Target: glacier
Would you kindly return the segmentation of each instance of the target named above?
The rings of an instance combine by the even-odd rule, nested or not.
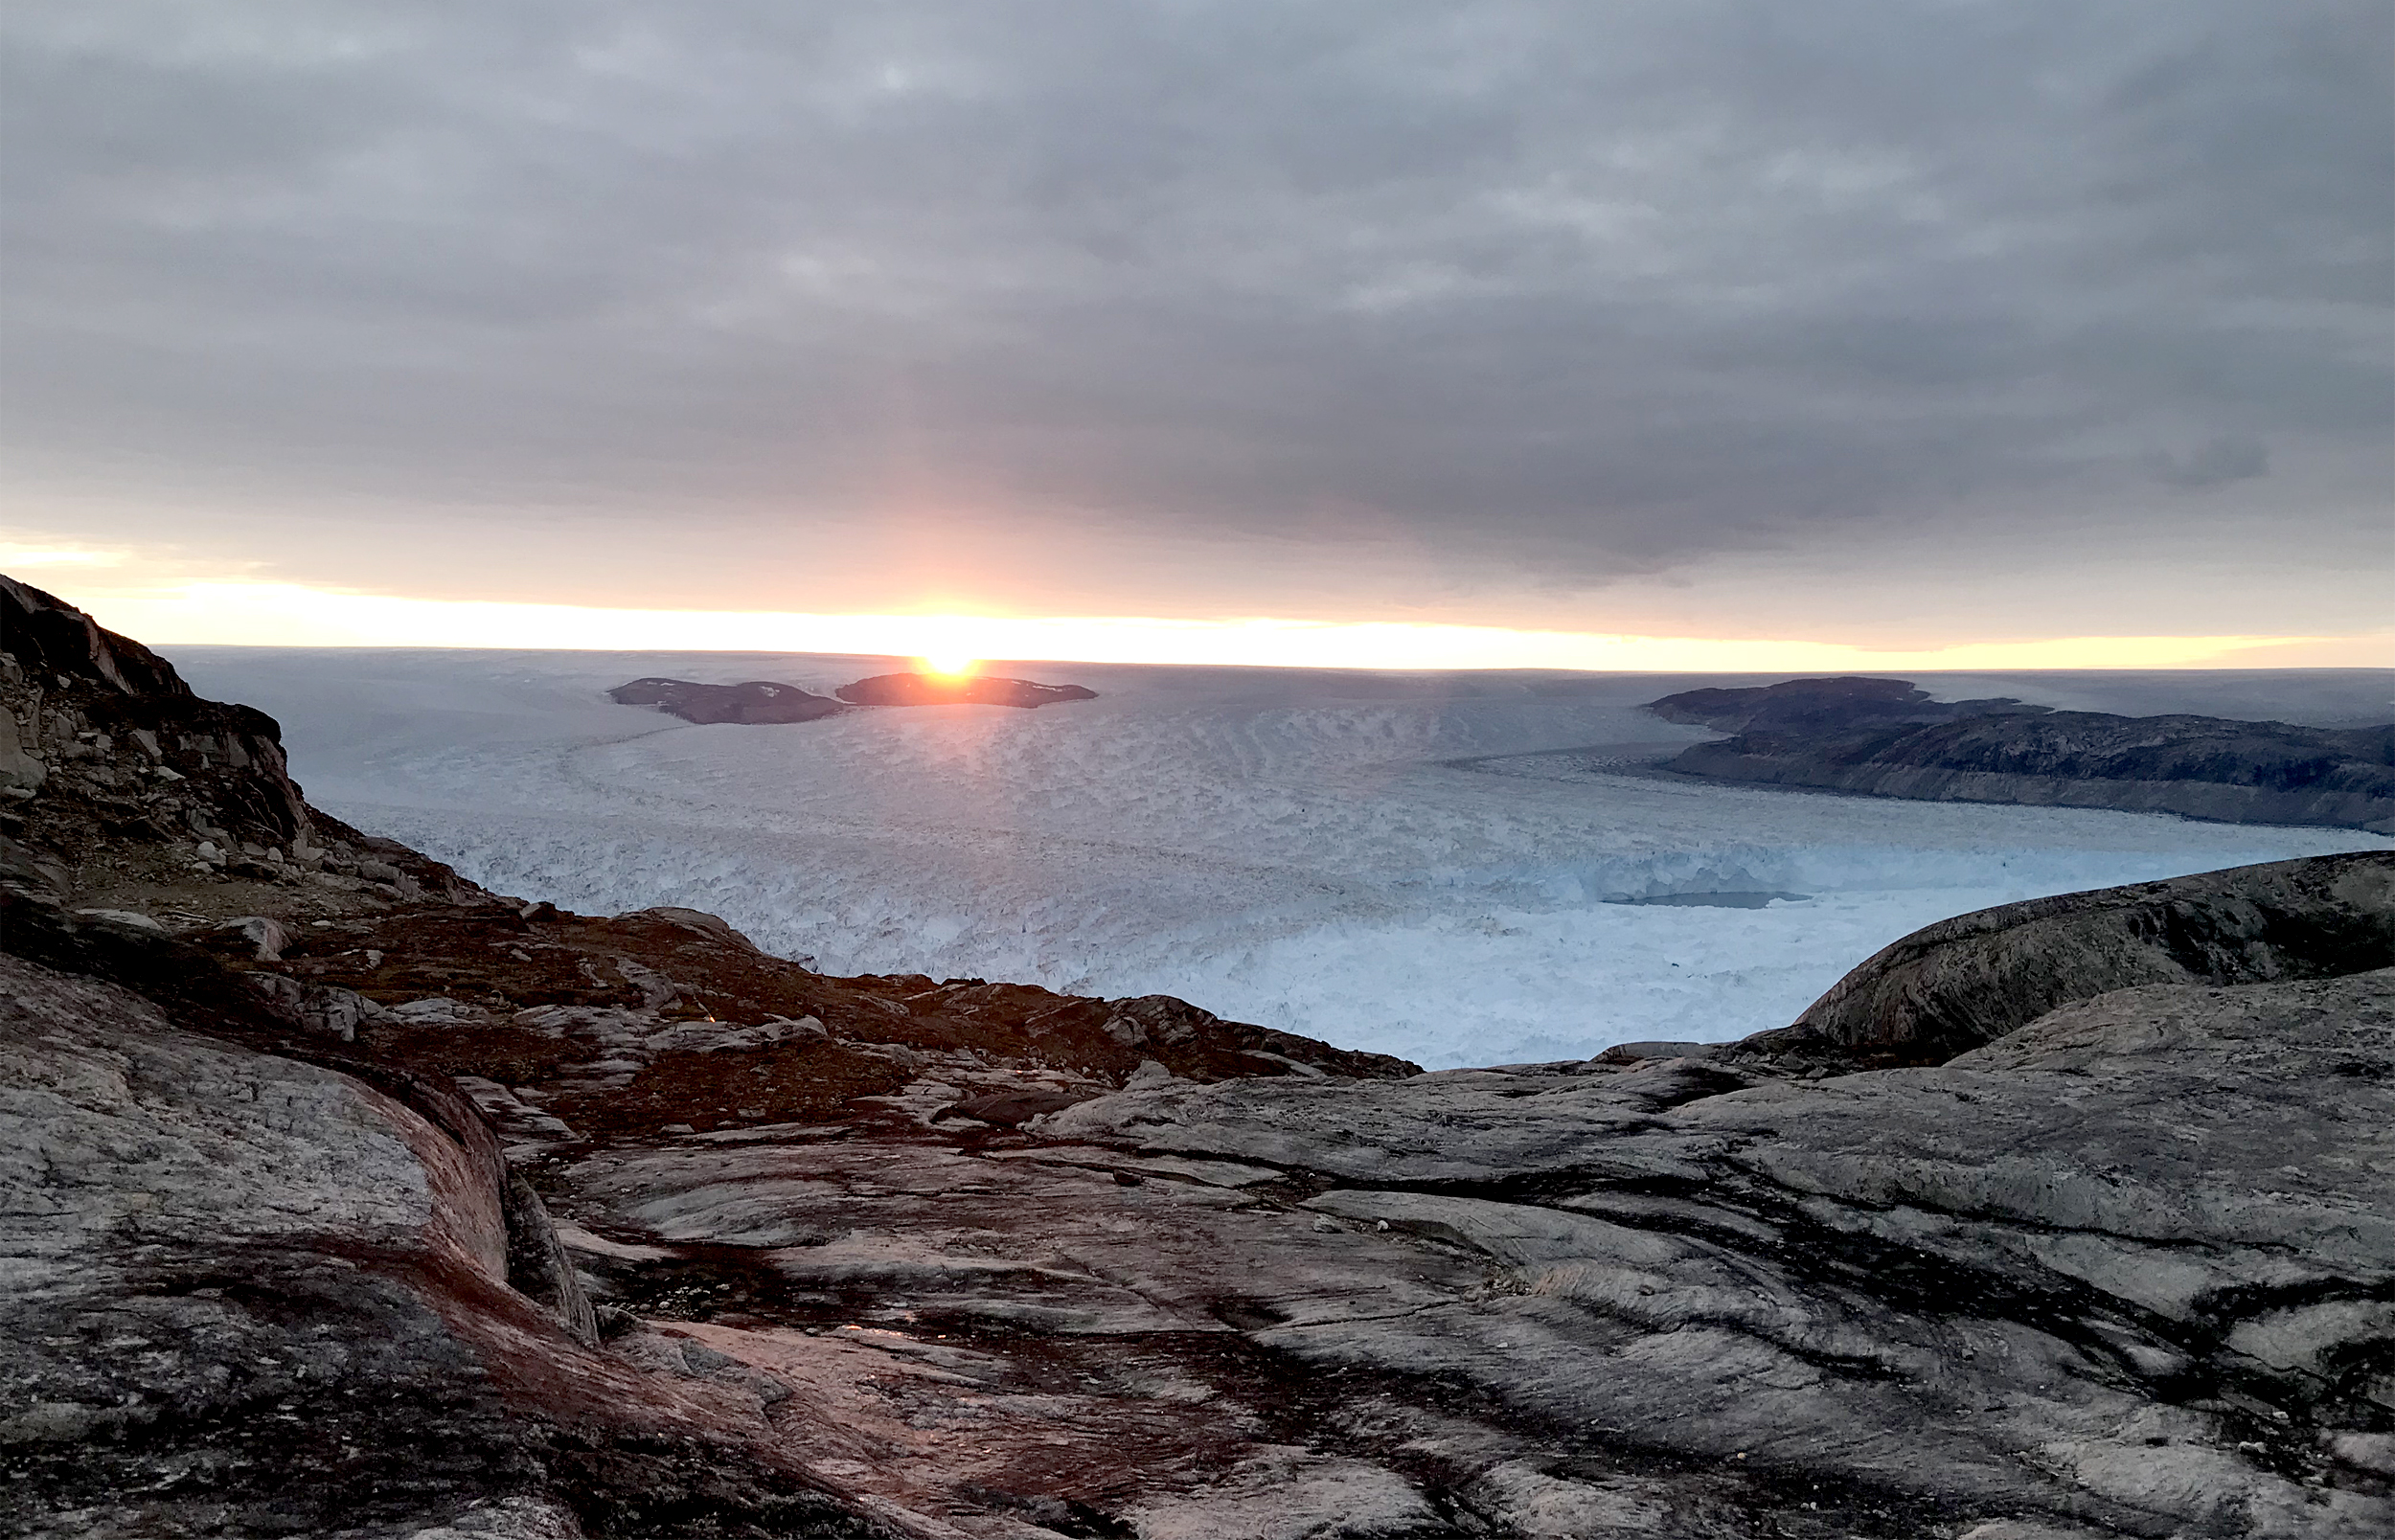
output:
[[[1650,767],[1708,732],[1663,722],[1635,708],[1673,690],[1778,676],[1442,674],[1005,663],[1003,672],[1096,689],[1100,699],[1030,711],[976,705],[869,710],[801,725],[695,725],[605,699],[606,687],[654,673],[722,683],[761,677],[826,691],[891,661],[794,655],[186,647],[169,649],[196,691],[273,713],[310,800],[363,828],[405,840],[492,889],[595,914],[673,903],[722,914],[769,950],[833,972],[902,972],[1031,982],[1077,994],[1175,994],[1222,1014],[1440,1067],[1579,1057],[1626,1039],[1725,1040],[1785,1022],[1887,940],[1945,916],[2029,896],[2326,851],[2395,846],[2357,831],[2201,824],[2160,815],[1891,801],[1669,779]],[[2008,694],[2057,707],[2146,713],[2176,710],[2346,725],[2395,718],[2395,671],[1912,674],[1941,698]]]

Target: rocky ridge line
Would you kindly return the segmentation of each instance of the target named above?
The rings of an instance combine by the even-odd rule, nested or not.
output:
[[[2337,827],[2395,834],[2395,725],[2338,730],[2183,714],[2143,717],[2034,708],[2010,699],[1938,704],[1902,680],[1795,680],[1760,690],[1688,691],[1649,704],[1665,718],[1717,727],[1733,736],[1692,746],[1668,763],[1671,771],[1708,778],[1922,800],[1984,802],[2159,812],[2224,822]]]

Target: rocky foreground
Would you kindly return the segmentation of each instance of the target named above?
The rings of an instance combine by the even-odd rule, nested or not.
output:
[[[1220,1019],[1173,999],[1100,1002],[981,981],[823,977],[758,952],[718,918],[673,909],[598,918],[505,899],[310,810],[284,774],[270,721],[176,695],[171,668],[34,591],[11,585],[1,691],[28,762],[0,831],[0,1527],[40,1535],[1286,1537],[2377,1536],[2395,1530],[2395,856],[2338,855],[2011,906],[1935,926],[1868,961],[1792,1028],[1732,1045],[1631,1044],[1584,1061],[1437,1074]]]
[[[2339,827],[2395,834],[2395,725],[2338,730],[2184,714],[2148,717],[2048,710],[2005,698],[1942,704],[1899,679],[1802,679],[1751,690],[1706,689],[1665,697],[1648,707],[1667,719],[1711,726],[1732,736],[1689,747],[1668,764],[1674,772],[1719,779],[1923,800],[1983,802],[2157,812],[2224,822]]]

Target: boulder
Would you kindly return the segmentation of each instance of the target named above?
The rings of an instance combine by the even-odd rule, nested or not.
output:
[[[25,752],[15,713],[0,707],[0,789],[37,791],[48,777],[48,768],[44,761]]]
[[[85,923],[157,936],[167,935],[166,927],[153,917],[142,913],[103,908],[82,908],[75,912],[77,919]]]
[[[685,907],[658,906],[616,916],[618,920],[657,919],[705,938],[753,953],[761,951],[752,940],[720,917]]]
[[[278,974],[252,972],[244,975],[250,984],[273,1002],[276,1008],[305,1029],[348,1042],[354,1041],[358,1025],[384,1013],[380,1006],[364,996],[343,988],[308,983]]]
[[[250,916],[222,922],[213,928],[209,939],[219,945],[238,951],[254,962],[279,962],[285,948],[292,944],[293,936],[282,922],[269,917]]]

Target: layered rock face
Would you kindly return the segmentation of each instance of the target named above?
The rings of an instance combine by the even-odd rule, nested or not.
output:
[[[312,833],[308,809],[287,776],[277,724],[262,712],[196,699],[166,662],[139,644],[110,632],[46,593],[0,576],[0,631],[8,662],[0,665],[0,790],[18,802],[47,786],[52,804],[70,797],[85,805],[80,817],[97,830],[134,827],[162,837],[215,832],[237,840],[283,847]]]
[[[1439,1073],[1248,1027],[1163,997],[1106,1003],[974,980],[824,977],[759,952],[721,919],[680,909],[587,917],[490,895],[424,864],[407,890],[196,861],[182,837],[133,832],[98,856],[0,872],[0,1529],[35,1535],[639,1536],[1673,1537],[2052,1540],[2092,1536],[2381,1536],[2395,1518],[2395,855],[2333,856],[2012,906],[1935,926],[1874,958],[1791,1029],[1730,1046],[1637,1044],[1589,1061]],[[24,849],[61,854],[89,800],[48,783],[15,804]]]
[[[2342,731],[2188,715],[2140,717],[2028,708],[2008,699],[1937,704],[1900,680],[1795,681],[1763,691],[1695,691],[1650,705],[1671,720],[1702,722],[1736,734],[1723,741],[1694,745],[1670,762],[1674,771],[1722,779],[1927,800],[1990,802],[2164,812],[2225,822],[2343,827],[2395,834],[2395,725]]]
[[[368,836],[308,805],[289,776],[277,722],[254,708],[197,699],[163,659],[46,593],[0,576],[0,877],[64,890],[141,889],[147,902],[180,903],[229,873],[273,884],[374,898],[468,897],[474,891],[449,869],[392,841]]]

